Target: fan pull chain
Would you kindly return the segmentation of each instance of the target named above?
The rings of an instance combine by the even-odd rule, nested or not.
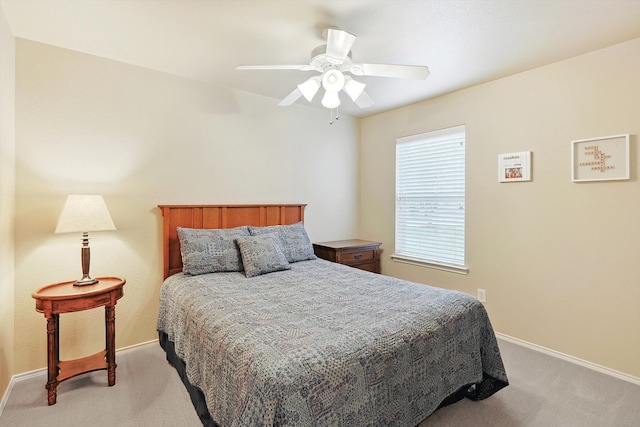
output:
[[[334,121],[334,117],[333,113],[334,109],[332,107],[330,110],[330,120],[329,124],[331,124],[332,125]],[[337,106],[335,110],[336,111],[335,118],[336,121],[339,120],[339,109]]]

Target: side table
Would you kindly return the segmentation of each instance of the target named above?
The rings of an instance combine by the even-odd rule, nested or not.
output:
[[[315,243],[313,245],[315,255],[326,260],[364,270],[376,273],[380,273],[380,250],[381,242],[377,242],[358,239],[343,240],[327,242]]]
[[[113,386],[116,380],[115,345],[115,306],[117,302],[123,295],[123,287],[127,280],[117,277],[99,277],[96,285],[74,286],[75,280],[66,282],[52,284],[42,287],[32,294],[36,302],[36,311],[43,313],[47,320],[47,350],[48,380],[46,386],[48,393],[48,405],[56,404],[57,385],[67,379],[80,374],[92,371],[106,369],[108,373],[108,385]],[[59,314],[80,311],[105,306],[106,349],[93,355],[78,359],[66,361],[59,361]]]

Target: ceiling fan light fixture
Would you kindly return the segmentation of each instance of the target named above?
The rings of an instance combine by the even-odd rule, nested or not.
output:
[[[325,72],[322,77],[322,85],[326,91],[336,92],[336,93],[343,89],[345,82],[345,77],[340,71],[335,69],[332,69]]]
[[[357,81],[353,79],[346,75],[345,79],[344,90],[354,102],[355,102],[365,89],[366,84]]]
[[[311,102],[320,87],[320,77],[312,77],[306,81],[298,85],[297,85],[300,91],[307,101]]]
[[[323,107],[336,111],[337,121],[337,109],[340,104],[340,91],[344,91],[358,108],[368,108],[376,103],[365,90],[366,84],[353,80],[353,76],[361,76],[386,77],[403,79],[424,80],[429,76],[429,70],[427,66],[413,65],[354,63],[351,51],[357,36],[334,27],[329,27],[322,33],[327,42],[312,50],[309,64],[249,65],[240,65],[235,68],[242,70],[285,70],[314,71],[318,74],[297,85],[293,91],[277,104],[281,106],[293,105],[301,96],[311,103],[322,85],[325,91],[321,102]]]
[[[337,92],[326,90],[324,96],[322,100],[322,104],[325,108],[332,109],[336,108],[340,105],[340,101],[339,97],[338,92]]]

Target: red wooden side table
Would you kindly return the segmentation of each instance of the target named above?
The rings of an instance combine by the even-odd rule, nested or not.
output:
[[[75,281],[71,281],[47,285],[34,292],[32,296],[36,301],[36,311],[43,313],[47,320],[48,380],[46,386],[48,393],[48,405],[56,404],[57,385],[67,379],[80,374],[92,371],[106,369],[108,373],[108,385],[113,386],[116,380],[115,345],[115,306],[117,302],[123,295],[123,287],[127,280],[117,277],[100,277],[97,284],[82,286],[74,286]],[[80,311],[105,306],[106,349],[93,355],[78,359],[66,361],[59,361],[59,314]]]

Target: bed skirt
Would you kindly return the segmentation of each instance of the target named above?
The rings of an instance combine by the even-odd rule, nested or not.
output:
[[[185,362],[175,353],[174,343],[170,341],[167,334],[161,331],[158,331],[160,345],[165,350],[167,361],[176,369],[190,396],[193,405],[204,427],[222,427],[212,419],[207,407],[203,392],[197,387],[191,384],[187,377]]]
[[[167,361],[174,366],[186,388],[199,418],[205,427],[222,427],[212,419],[207,407],[203,392],[197,387],[191,384],[187,377],[186,370],[186,364],[175,352],[174,343],[170,341],[167,334],[161,331],[158,331],[160,345],[165,350]],[[438,407],[438,409],[449,405],[459,401],[466,397],[472,400],[481,400],[489,396],[506,385],[499,381],[485,374],[483,382],[479,385],[470,384],[462,387],[456,392],[444,399]]]

